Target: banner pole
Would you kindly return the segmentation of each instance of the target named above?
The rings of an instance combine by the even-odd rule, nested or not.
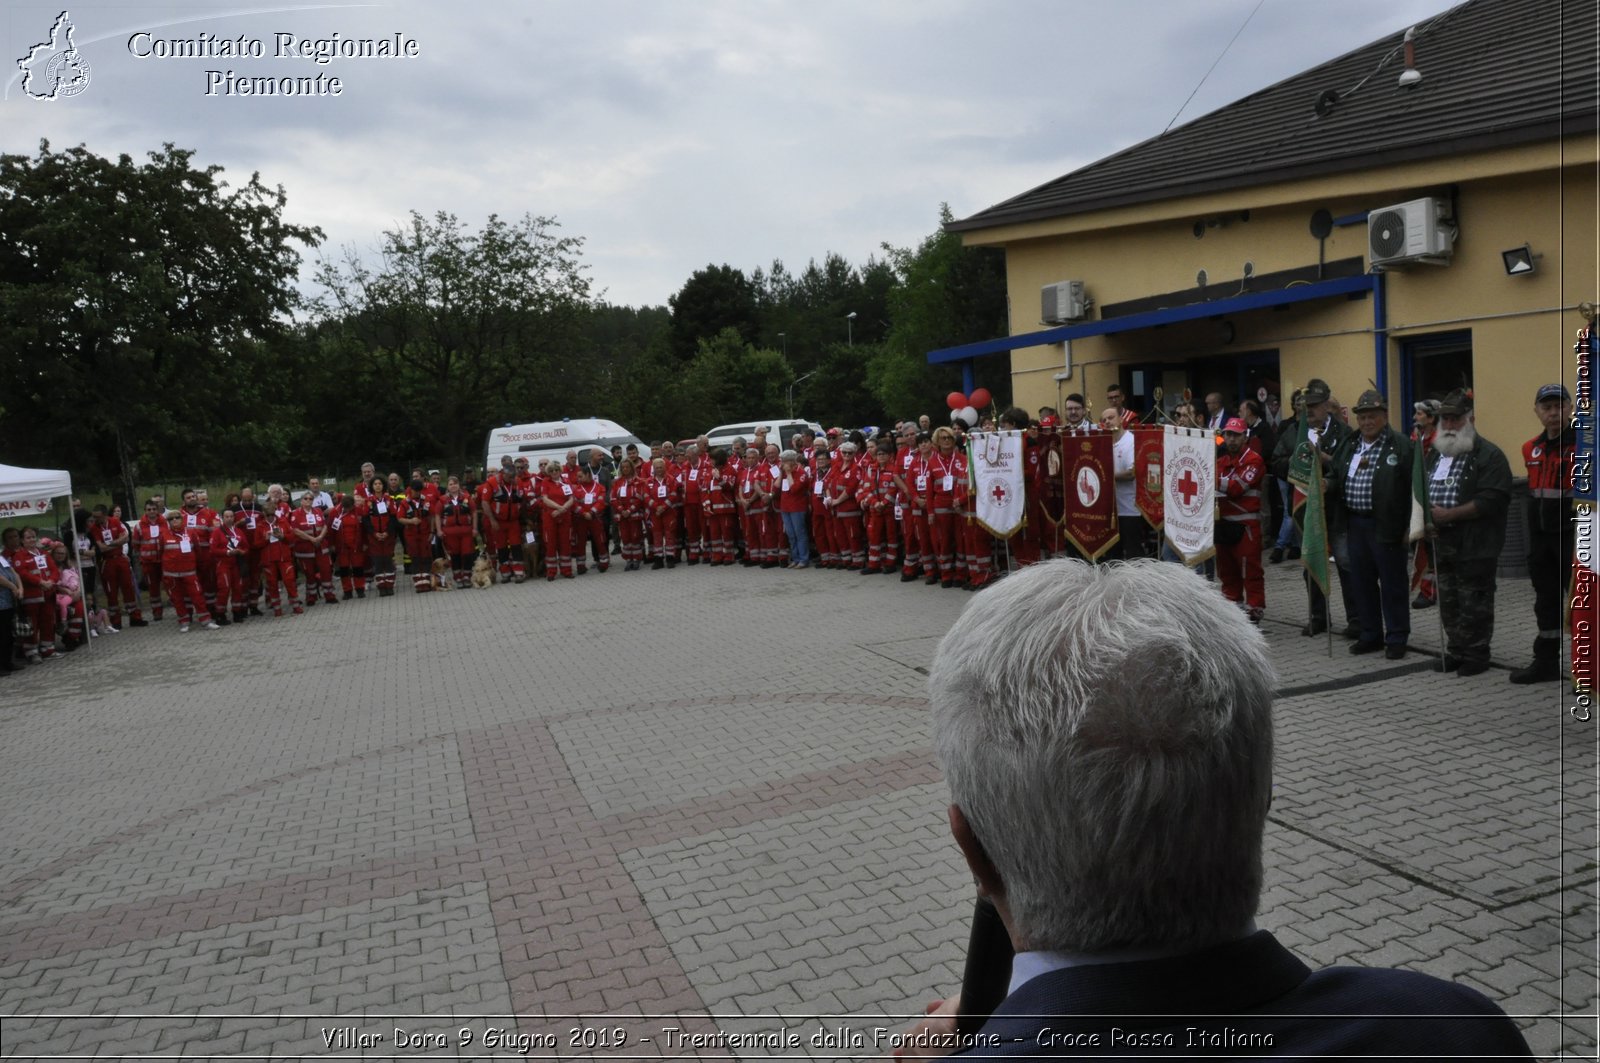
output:
[[[1448,648],[1446,632],[1442,617],[1442,597],[1437,567],[1437,538],[1430,544],[1429,555],[1429,567],[1432,574],[1435,597],[1435,604],[1434,608],[1438,625],[1441,643],[1439,670],[1442,674],[1447,671],[1445,663]]]

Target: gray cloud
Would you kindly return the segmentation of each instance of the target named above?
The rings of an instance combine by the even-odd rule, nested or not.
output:
[[[490,213],[556,215],[570,233],[585,236],[593,280],[616,303],[662,303],[696,267],[723,261],[748,269],[780,259],[797,268],[832,249],[859,263],[883,241],[910,246],[932,230],[941,200],[965,215],[1161,131],[1254,5],[1254,0],[1110,4],[1057,0],[749,4],[723,0],[651,5],[614,0],[481,3],[458,9],[410,0],[376,6],[258,13],[198,4],[118,4],[72,10],[94,81],[80,97],[43,104],[12,93],[0,106],[0,149],[30,153],[39,139],[137,156],[170,140],[243,179],[253,170],[288,190],[292,218],[324,227],[332,250],[348,243],[365,250],[411,210],[450,210],[474,224]],[[1184,121],[1436,12],[1439,0],[1352,0],[1338,7],[1268,0],[1183,114]],[[119,37],[85,43],[95,36],[201,15],[160,35],[239,34],[267,38],[281,29],[301,36],[409,34],[422,44],[416,60],[134,60]],[[340,76],[347,87],[338,99],[206,98],[204,69],[229,69],[248,76]],[[1,32],[8,62],[47,31],[60,6],[9,4]]]

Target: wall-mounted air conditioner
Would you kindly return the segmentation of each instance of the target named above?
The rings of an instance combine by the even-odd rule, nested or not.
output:
[[[1079,280],[1068,280],[1042,287],[1041,321],[1045,324],[1063,324],[1085,319],[1092,301],[1086,296],[1084,282]]]
[[[1416,262],[1438,265],[1448,265],[1458,230],[1448,218],[1448,204],[1443,198],[1429,197],[1371,210],[1368,215],[1369,257],[1371,266],[1378,269]]]

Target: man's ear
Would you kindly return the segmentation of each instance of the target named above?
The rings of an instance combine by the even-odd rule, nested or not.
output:
[[[959,805],[951,804],[948,808],[948,816],[952,834],[966,861],[979,887],[979,895],[1003,901],[1005,895],[1005,887],[1000,875]]]

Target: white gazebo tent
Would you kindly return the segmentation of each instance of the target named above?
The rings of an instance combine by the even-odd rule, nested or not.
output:
[[[72,493],[70,474],[63,470],[32,469],[0,464],[0,517],[8,518],[52,515],[53,521],[54,499],[67,498],[69,507]],[[80,603],[87,614],[87,602],[83,600],[81,554],[75,547],[72,554],[79,573],[79,593]]]

